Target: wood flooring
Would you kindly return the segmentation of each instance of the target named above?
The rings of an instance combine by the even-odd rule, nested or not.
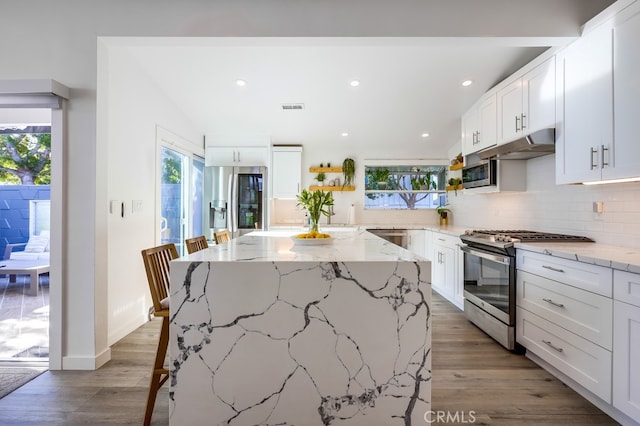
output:
[[[610,425],[618,424],[575,392],[523,356],[508,352],[465,319],[463,314],[451,304],[434,293],[433,298],[433,319],[432,408],[436,416],[441,412],[441,421],[433,421],[434,425]],[[99,370],[90,372],[68,371],[45,373],[0,400],[0,425],[76,425],[141,424],[160,323],[157,318],[127,336],[112,348],[112,360]],[[168,425],[168,387],[167,383],[159,392],[152,422],[153,425]]]

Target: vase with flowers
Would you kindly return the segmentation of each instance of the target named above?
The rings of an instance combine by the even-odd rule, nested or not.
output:
[[[331,191],[326,192],[321,190],[310,191],[304,188],[301,193],[296,196],[298,206],[302,206],[308,213],[310,220],[310,232],[318,232],[318,224],[321,214],[328,217],[330,214],[329,207],[334,205],[334,200]]]

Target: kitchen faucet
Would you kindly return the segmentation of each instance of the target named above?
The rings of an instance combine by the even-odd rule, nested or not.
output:
[[[329,214],[327,217],[327,224],[330,225],[331,223],[331,217],[335,215],[334,211],[333,210],[333,206],[331,205],[332,206],[328,206],[328,210]]]

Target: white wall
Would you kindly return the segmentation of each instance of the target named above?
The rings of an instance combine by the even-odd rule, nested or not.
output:
[[[555,185],[555,161],[554,154],[527,160],[527,192],[470,195],[460,190],[457,197],[449,195],[454,224],[471,228],[484,228],[505,229],[522,228],[550,232],[589,236],[599,243],[636,248],[640,246],[640,183],[613,184],[596,186],[572,185]],[[594,213],[592,204],[596,201],[604,201],[604,213]]]
[[[107,112],[104,116],[106,133],[99,136],[108,147],[108,158],[107,201],[125,202],[125,216],[121,218],[120,209],[108,214],[108,258],[107,277],[108,299],[108,344],[111,345],[146,321],[151,303],[140,251],[161,243],[155,239],[159,224],[155,213],[157,180],[157,125],[176,135],[174,139],[181,139],[191,143],[194,151],[202,155],[203,137],[179,108],[164,97],[161,90],[140,69],[127,50],[106,44],[98,64],[107,68],[99,80],[99,87],[108,95],[99,97],[99,105],[105,105]],[[142,201],[142,211],[133,213],[131,208],[133,199]],[[98,214],[102,215],[109,210],[109,203],[105,203]]]

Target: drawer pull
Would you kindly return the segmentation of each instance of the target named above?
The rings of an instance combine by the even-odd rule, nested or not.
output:
[[[559,303],[555,302],[552,300],[547,298],[543,298],[542,300],[548,303],[558,307],[564,308],[564,304]]]
[[[563,352],[563,349],[561,348],[559,348],[554,345],[549,341],[546,340],[542,340],[543,344],[544,342],[545,344],[558,352]]]
[[[542,267],[556,272],[564,273],[565,271],[563,269],[555,268],[551,266],[546,265],[542,265]]]

